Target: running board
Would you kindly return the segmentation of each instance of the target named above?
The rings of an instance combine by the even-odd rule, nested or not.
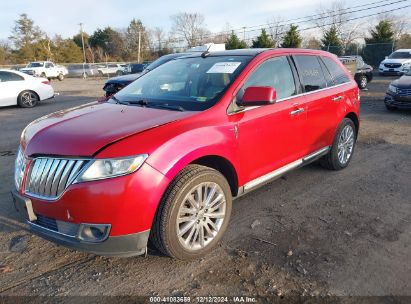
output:
[[[239,188],[237,197],[238,197],[244,194],[278,178],[290,171],[314,161],[327,154],[331,147],[332,146],[327,146],[316,151],[302,158],[292,162],[282,167],[262,176],[255,179],[247,183],[243,186]]]

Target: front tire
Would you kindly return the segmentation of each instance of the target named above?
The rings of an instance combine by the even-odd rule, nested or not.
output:
[[[31,108],[35,106],[36,106],[39,101],[39,98],[37,94],[32,91],[24,91],[20,93],[17,99],[18,103],[19,106],[23,108]]]
[[[351,160],[353,154],[356,141],[356,128],[354,122],[348,118],[344,118],[337,130],[331,149],[328,154],[323,157],[320,162],[322,165],[324,167],[331,170],[340,170],[346,168]]]
[[[64,79],[64,75],[60,73],[57,78],[59,81],[63,81]]]
[[[202,257],[213,249],[221,239],[228,225],[232,207],[232,199],[230,187],[224,176],[219,172],[210,168],[198,165],[189,165],[179,173],[168,188],[158,208],[151,232],[151,241],[156,248],[164,254],[180,260],[193,260]]]
[[[390,111],[394,111],[397,109],[395,107],[385,104],[387,110]]]

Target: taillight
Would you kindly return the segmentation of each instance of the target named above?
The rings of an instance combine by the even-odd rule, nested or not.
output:
[[[41,82],[44,84],[49,85],[50,83],[50,82],[46,80]]]

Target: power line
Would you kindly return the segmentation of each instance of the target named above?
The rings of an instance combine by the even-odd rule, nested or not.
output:
[[[338,14],[327,16],[321,15],[323,16],[316,19],[326,19],[337,16],[343,14],[354,13],[362,11],[366,11],[371,10],[382,7],[390,6],[396,4],[404,2],[408,2],[411,0],[398,0],[394,1],[390,0],[379,0],[371,3],[354,6],[341,10],[348,10],[354,8],[362,7],[389,1],[391,2],[380,5],[375,6],[362,9],[345,12]],[[249,33],[257,31],[264,29],[263,25],[272,24],[271,22],[266,24],[246,27],[242,27],[241,29],[226,31],[219,32],[208,35],[205,35],[201,37],[194,37],[197,39],[215,38],[220,35],[230,33],[233,31],[241,30],[241,32],[245,37],[245,33]],[[394,11],[401,9],[410,7],[410,5],[405,6],[397,8],[359,17],[349,18],[343,21],[346,22],[356,20],[386,13]],[[167,41],[160,41],[163,43],[180,43],[186,41],[182,38],[175,39],[171,39]],[[307,28],[300,29],[299,31],[320,28],[326,26],[332,25],[335,23],[330,23],[319,26],[315,26]],[[284,21],[282,22],[287,22],[295,20],[302,19],[312,18],[314,16],[319,16],[317,13],[316,15],[312,15]],[[243,40],[249,41],[254,38],[248,38]],[[309,20],[304,22],[305,23],[312,21],[313,20]],[[285,32],[281,32],[278,34],[282,34]],[[292,22],[288,24],[294,24]],[[257,29],[251,29],[255,27]],[[248,28],[250,30],[244,30]],[[302,21],[298,23],[303,23]]]

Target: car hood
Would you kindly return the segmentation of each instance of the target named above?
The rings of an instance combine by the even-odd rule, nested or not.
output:
[[[405,75],[392,82],[392,86],[393,85],[399,88],[406,88],[411,89],[411,76],[405,76]]]
[[[141,76],[141,73],[135,73],[137,74],[132,74],[120,76],[114,77],[110,79],[106,82],[106,84],[113,83],[130,83],[132,82]]]
[[[21,143],[27,156],[40,155],[91,156],[109,144],[138,133],[156,127],[194,115],[198,112],[184,112],[138,107],[139,106],[126,106],[115,104],[95,102],[78,107],[56,112],[38,119],[29,124],[22,134]]]
[[[390,59],[388,58],[384,60],[380,63],[382,64],[389,63],[400,63],[402,64],[407,62],[411,62],[411,59]]]

